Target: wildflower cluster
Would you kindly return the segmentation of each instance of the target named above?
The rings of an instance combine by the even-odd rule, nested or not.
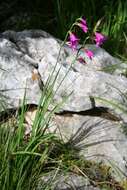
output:
[[[76,36],[74,32],[70,31],[69,32],[69,41],[67,43],[69,46],[73,51],[78,49],[78,46],[80,39]],[[102,34],[98,32],[95,32],[93,36],[94,36],[94,40],[97,47],[99,47],[105,42],[107,38]],[[73,25],[73,26],[76,25],[80,27],[83,31],[85,33],[89,32],[88,31],[88,27],[87,24],[86,19],[82,17],[82,18],[77,19],[77,20]],[[85,48],[83,49],[84,53],[88,56],[88,58],[92,59],[94,55],[94,53],[92,51]],[[78,58],[78,59],[81,63],[85,63],[84,59],[81,57]]]

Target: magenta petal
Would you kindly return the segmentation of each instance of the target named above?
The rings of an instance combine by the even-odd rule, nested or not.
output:
[[[85,49],[85,52],[87,56],[91,59],[92,59],[94,55],[92,51],[90,50]]]
[[[85,33],[87,33],[88,29],[89,28],[85,25],[81,23],[77,24],[80,26]]]
[[[101,45],[106,41],[107,37],[102,34],[98,32],[95,33],[95,38],[96,46],[100,46]]]
[[[87,33],[88,31],[87,23],[85,19],[83,18],[81,18],[79,23],[76,24],[83,30],[83,32]]]
[[[67,43],[72,50],[78,49],[77,48],[79,40],[75,34],[71,32],[70,33],[69,38],[69,42],[67,42]]]
[[[85,25],[87,25],[86,19],[85,18],[81,18],[81,23]]]
[[[74,33],[70,33],[69,40],[73,42],[78,41],[79,41],[79,40]]]

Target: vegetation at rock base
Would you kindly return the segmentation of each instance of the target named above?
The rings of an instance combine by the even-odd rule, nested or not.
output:
[[[0,190],[12,190],[16,189],[19,190],[32,189],[36,189],[40,178],[46,175],[50,175],[50,172],[53,172],[53,176],[56,175],[56,179],[60,174],[65,174],[65,175],[69,172],[79,175],[83,176],[89,180],[91,185],[104,189],[109,190],[125,190],[126,184],[127,182],[125,181],[121,183],[117,182],[111,175],[111,168],[101,163],[97,163],[93,161],[88,161],[78,157],[78,150],[72,145],[68,143],[70,142],[65,143],[53,134],[51,133],[46,133],[45,125],[41,126],[42,130],[34,136],[26,136],[24,126],[24,109],[23,107],[21,113],[16,117],[5,123],[1,125],[0,130]],[[50,189],[55,178],[48,181],[50,182],[45,184],[42,180],[42,189]],[[42,117],[41,119],[40,126],[43,122]],[[33,127],[32,131],[38,129]],[[36,118],[39,120],[41,118]]]

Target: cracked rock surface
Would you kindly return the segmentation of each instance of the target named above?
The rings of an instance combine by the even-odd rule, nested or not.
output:
[[[66,175],[62,175],[58,176],[56,181],[53,183],[52,188],[54,190],[74,190],[72,189],[79,190],[100,190],[100,188],[92,186],[91,184],[90,186],[90,183],[88,179],[82,176],[77,175],[72,173],[67,173]],[[37,190],[41,190],[45,183],[48,183],[48,179],[49,181],[51,176],[52,178],[52,174],[50,174],[49,180],[47,176],[46,176],[40,180],[40,184],[38,186]],[[43,181],[43,186],[41,185],[41,181]]]
[[[10,107],[17,107],[22,98],[24,93],[24,89],[26,89],[26,95],[28,103],[35,104],[37,105],[41,93],[42,83],[45,84],[49,76],[52,72],[55,66],[55,70],[52,77],[52,82],[54,77],[58,74],[54,87],[53,91],[55,92],[58,87],[60,87],[54,97],[54,103],[58,103],[65,97],[69,95],[67,102],[63,106],[61,110],[73,111],[77,112],[82,111],[93,108],[93,106],[100,106],[105,107],[104,103],[95,100],[94,105],[92,104],[90,96],[94,96],[122,102],[122,98],[118,92],[115,88],[117,88],[124,93],[127,88],[127,79],[123,76],[121,76],[105,73],[99,70],[104,67],[102,66],[112,65],[117,63],[120,64],[120,61],[110,55],[104,50],[100,48],[98,49],[91,45],[89,48],[92,48],[94,52],[94,57],[92,61],[86,57],[86,63],[88,64],[84,65],[76,61],[72,64],[74,61],[76,53],[71,51],[67,46],[62,49],[56,66],[56,63],[58,56],[60,48],[60,43],[54,38],[46,32],[36,30],[34,31],[24,31],[20,32],[8,31],[4,32],[0,41],[0,80],[1,78],[0,87],[0,91],[5,102]],[[106,107],[112,108],[112,106],[108,104]],[[68,73],[66,77],[64,76]]]
[[[60,131],[60,134],[66,143],[67,142],[68,142],[74,146],[84,158],[99,161],[103,160],[104,162],[112,167],[112,165],[114,165],[113,169],[114,171],[114,175],[117,179],[118,178],[117,167],[122,171],[123,171],[126,176],[127,172],[127,137],[123,134],[120,126],[118,122],[116,122],[98,117],[78,115],[77,114],[73,114],[71,115],[56,115],[54,119],[55,123],[56,123],[58,135]]]

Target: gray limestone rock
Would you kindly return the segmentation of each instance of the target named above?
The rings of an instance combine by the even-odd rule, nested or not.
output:
[[[80,113],[97,107],[101,109],[105,108],[107,109],[114,110],[114,106],[103,101],[98,101],[95,97],[103,98],[112,101],[123,103],[123,98],[117,89],[118,89],[123,93],[127,93],[127,77],[121,76],[121,72],[107,73],[103,72],[103,67],[116,64],[122,65],[120,60],[117,59],[108,54],[105,50],[98,48],[93,45],[86,46],[94,52],[94,58],[91,60],[87,58],[83,51],[80,51],[78,56],[84,56],[86,64],[83,64],[79,62],[75,52],[74,52],[65,45],[64,47],[60,49],[60,41],[43,31],[38,30],[32,31],[34,30],[26,31],[28,30],[20,32],[8,31],[2,33],[0,40],[0,112],[5,109],[18,107],[23,99],[25,93],[26,91],[26,104],[33,104],[38,105],[38,104],[43,88],[46,84],[47,79],[51,76],[50,83],[53,87],[52,91],[54,95],[52,103],[50,106],[49,111],[55,105],[64,100],[62,99],[68,97],[66,101],[61,108],[60,112],[72,112],[73,117],[64,122],[62,116],[55,116],[60,121],[56,124],[63,130],[63,135],[69,138],[71,134],[71,129],[76,132],[82,125],[83,127],[87,119],[91,121],[90,126],[92,126],[92,135],[88,136],[87,140],[88,142],[85,141],[85,148],[83,154],[88,156],[92,154],[101,154],[113,159],[124,172],[126,172],[126,166],[127,144],[126,137],[119,131],[118,126],[107,122],[101,125],[95,125],[96,121],[96,118],[92,116],[89,118],[80,114]],[[125,115],[118,109],[118,114],[127,122],[127,116]],[[90,146],[91,142],[97,142],[98,140],[103,142]],[[85,134],[81,136],[85,137]],[[124,65],[126,70],[125,63]],[[83,139],[83,141],[87,139]]]
[[[37,106],[41,93],[41,91],[39,87],[39,82],[38,80],[34,80],[33,75],[37,75],[38,71],[36,69],[34,65],[35,61],[31,59],[28,55],[23,54],[22,52],[18,50],[15,44],[10,41],[6,39],[0,39],[0,106],[0,111],[3,111],[4,109],[17,107],[22,104],[21,103],[26,91],[26,98],[27,104],[36,104]]]
[[[20,32],[8,31],[4,32],[0,41],[0,60],[1,58],[0,66],[1,70],[0,75],[1,82],[0,86],[0,90],[3,97],[8,97],[7,103],[15,107],[17,105],[24,93],[23,89],[27,86],[28,90],[28,103],[34,104],[38,104],[38,100],[40,96],[40,90],[39,81],[37,80],[32,81],[31,77],[33,72],[37,73],[41,81],[45,85],[47,80],[53,71],[51,79],[51,85],[54,79],[55,81],[53,91],[55,94],[53,100],[54,104],[55,104],[63,100],[63,97],[69,96],[66,103],[64,105],[61,110],[73,111],[77,112],[93,108],[95,106],[99,106],[113,108],[110,104],[105,105],[102,101],[100,102],[95,99],[93,103],[90,97],[93,96],[105,98],[109,100],[117,101],[122,102],[123,99],[115,88],[117,87],[122,93],[126,92],[127,86],[127,80],[125,77],[106,73],[100,70],[104,67],[102,66],[112,65],[117,63],[120,64],[120,61],[110,55],[104,50],[100,48],[90,45],[86,48],[92,49],[94,53],[94,57],[93,60],[88,59],[84,53],[86,60],[87,64],[84,65],[79,62],[76,57],[76,53],[71,50],[66,46],[62,47],[59,55],[60,45],[60,41],[54,38],[47,33],[39,30],[24,31]],[[79,54],[79,56],[83,54],[83,49]],[[37,71],[33,70],[38,67]]]
[[[102,161],[102,160],[107,164],[111,166],[114,171],[114,176],[119,179],[123,177],[127,176],[127,137],[122,133],[122,129],[119,123],[113,121],[98,117],[80,115],[76,114],[65,114],[61,115],[56,115],[54,118],[54,122],[56,123],[57,129],[57,134],[63,138],[65,142],[68,142],[78,150],[79,150],[79,155],[83,155],[84,158],[98,161]]]
[[[86,180],[84,177],[73,174],[66,176],[62,176],[60,177],[58,182],[57,182],[55,187],[54,190],[71,190],[75,189],[80,190],[99,190],[99,188],[95,187],[94,187],[91,185],[90,184],[87,178]]]
[[[67,173],[62,175],[62,174],[57,176],[53,183],[52,182],[51,189],[54,190],[101,190],[97,187],[93,187],[95,186],[90,185],[90,183],[88,179],[89,178],[83,177],[83,176],[72,173],[68,173],[70,172]],[[42,179],[40,179],[40,183],[38,185],[37,190],[41,190],[44,185],[49,183],[50,181],[50,179],[51,181],[53,177],[50,171],[50,175],[42,177]]]

